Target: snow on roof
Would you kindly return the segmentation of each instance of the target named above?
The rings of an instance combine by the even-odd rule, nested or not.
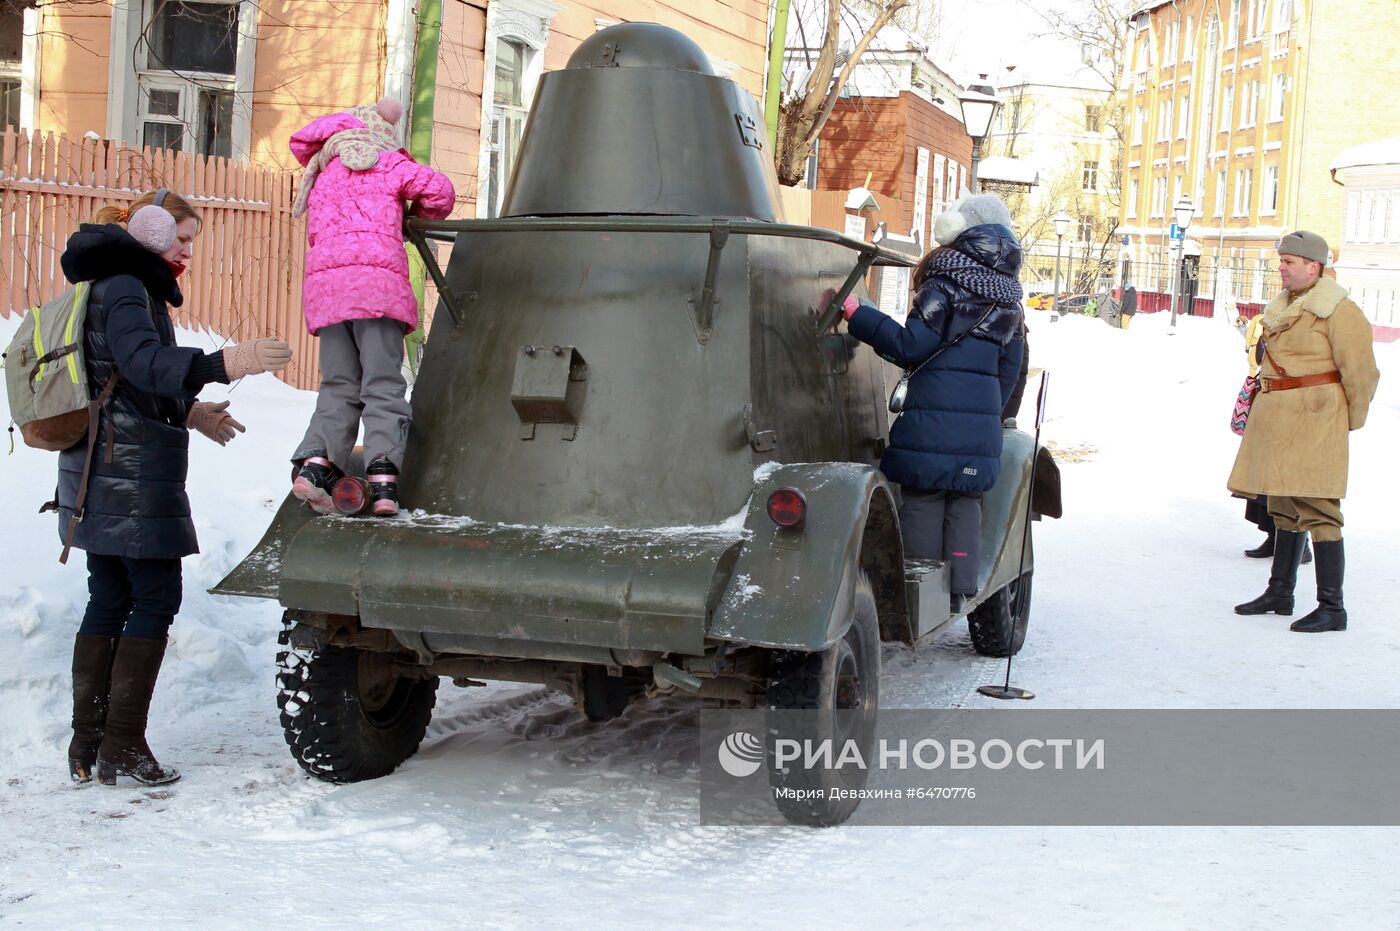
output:
[[[1025,161],[1007,156],[993,156],[980,160],[978,167],[978,179],[984,182],[997,182],[1027,185],[1034,185],[1038,183],[1038,173],[1033,165]]]
[[[1343,169],[1374,165],[1400,165],[1400,136],[1346,148],[1337,156],[1330,169],[1333,173]]]

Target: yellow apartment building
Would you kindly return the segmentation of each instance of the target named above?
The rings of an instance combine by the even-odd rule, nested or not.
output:
[[[87,135],[294,168],[287,137],[315,116],[392,96],[404,101],[411,150],[451,176],[459,194],[458,216],[493,216],[507,182],[536,84],[544,71],[561,68],[581,41],[600,28],[622,21],[654,21],[680,29],[707,51],[716,70],[762,98],[768,27],[766,0],[357,0],[49,0],[0,3],[0,118],[18,128],[76,138]]]
[[[1400,30],[1400,3],[1395,0],[1150,0],[1130,17],[1125,83],[1129,123],[1120,221],[1130,241],[1123,256],[1132,260],[1132,278],[1147,302],[1169,290],[1169,232],[1174,206],[1184,196],[1196,207],[1183,251],[1200,255],[1199,293],[1253,306],[1265,301],[1278,286],[1274,245],[1281,234],[1300,227],[1320,233],[1340,252],[1346,193],[1333,181],[1329,170],[1339,152],[1355,142],[1400,134],[1400,57],[1392,53]]]

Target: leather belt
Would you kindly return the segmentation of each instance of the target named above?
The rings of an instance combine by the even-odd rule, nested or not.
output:
[[[1340,371],[1333,371],[1308,375],[1261,379],[1261,390],[1265,392],[1294,389],[1317,385],[1337,383],[1341,382]]]

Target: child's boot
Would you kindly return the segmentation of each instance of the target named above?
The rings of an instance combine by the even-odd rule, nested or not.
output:
[[[372,514],[376,516],[393,516],[398,514],[400,510],[397,492],[397,481],[399,470],[387,457],[382,456],[377,458],[368,465],[367,472]]]
[[[328,514],[334,510],[332,491],[335,482],[345,474],[319,451],[315,451],[304,459],[293,482],[292,491],[293,496],[308,503],[312,510],[319,514]]]

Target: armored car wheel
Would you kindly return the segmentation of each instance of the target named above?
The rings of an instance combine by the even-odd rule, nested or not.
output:
[[[1022,647],[1026,635],[1030,610],[1033,572],[1027,572],[996,592],[970,612],[968,618],[969,630],[974,648],[981,656],[1004,657],[1018,653]]]
[[[877,608],[868,580],[862,572],[858,583],[850,626],[843,637],[826,650],[814,653],[775,652],[770,659],[767,690],[768,718],[766,750],[769,763],[769,778],[778,808],[789,822],[811,826],[837,825],[848,819],[859,804],[858,798],[848,797],[867,783],[867,767],[803,767],[801,759],[779,766],[776,754],[780,741],[796,740],[798,746],[818,746],[829,739],[836,760],[849,740],[866,761],[872,760],[879,691],[880,641]]]
[[[437,678],[414,679],[393,675],[386,654],[341,647],[329,646],[306,654],[292,649],[278,654],[278,702],[285,739],[299,765],[310,775],[329,782],[346,783],[376,778],[389,774],[417,751],[426,731],[435,701]]]

